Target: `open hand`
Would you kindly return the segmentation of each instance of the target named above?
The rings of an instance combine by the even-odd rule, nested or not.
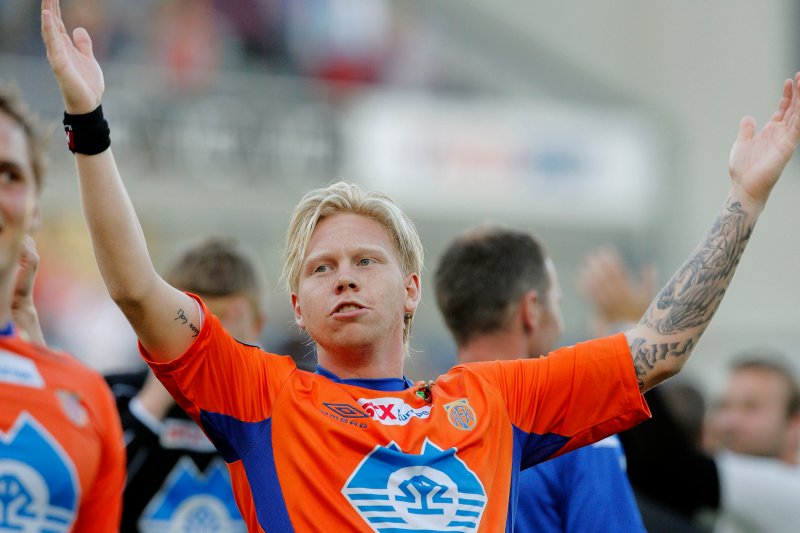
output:
[[[738,136],[731,150],[729,162],[729,169],[733,185],[762,207],[785,166],[791,157],[800,138],[800,73],[796,73],[794,81],[787,79],[784,83],[782,96],[777,110],[765,126],[757,133],[755,120],[749,116],[745,116],[740,123]]]
[[[42,36],[46,47],[48,60],[60,88],[67,113],[74,114],[89,113],[99,106],[104,89],[104,81],[102,71],[93,54],[91,39],[84,27],[75,29],[71,38],[67,32],[61,16],[59,0],[42,0],[41,13]]]

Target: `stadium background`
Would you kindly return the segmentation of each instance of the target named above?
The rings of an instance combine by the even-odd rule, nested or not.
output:
[[[790,0],[732,1],[722,3],[621,1],[584,3],[375,0],[64,0],[66,24],[88,27],[107,78],[104,105],[111,124],[114,152],[143,224],[157,268],[165,265],[190,243],[209,233],[234,235],[260,255],[270,280],[265,348],[278,352],[297,339],[286,291],[278,284],[283,240],[291,210],[305,191],[341,178],[390,193],[417,223],[426,251],[422,308],[416,317],[408,375],[415,380],[434,376],[454,363],[454,349],[433,302],[432,272],[448,239],[471,224],[490,220],[533,231],[542,238],[559,268],[567,327],[564,345],[588,337],[588,312],[574,285],[582,255],[599,244],[614,243],[634,266],[655,261],[663,284],[703,236],[728,191],[727,158],[741,115],[752,114],[763,125],[776,105],[782,80],[800,68],[797,7]],[[43,205],[45,224],[37,236],[43,259],[36,297],[49,343],[68,349],[104,372],[139,365],[131,331],[102,288],[82,220],[74,168],[56,126]],[[728,357],[750,346],[768,346],[786,351],[797,361],[799,279],[800,167],[795,159],[773,194],[726,298],[686,371],[707,390],[715,389]],[[46,121],[58,124],[62,107],[40,43],[36,0],[0,0],[0,80],[14,81]]]

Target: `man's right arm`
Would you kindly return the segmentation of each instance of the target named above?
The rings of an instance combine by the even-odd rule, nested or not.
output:
[[[80,183],[82,203],[98,266],[110,295],[128,319],[145,349],[157,361],[169,361],[184,353],[192,343],[202,324],[200,309],[190,297],[167,284],[156,272],[148,253],[145,238],[132,204],[123,184],[110,148],[96,155],[75,154]],[[78,27],[70,38],[61,18],[58,0],[42,0],[42,31],[51,68],[60,87],[67,114],[84,115],[99,107],[104,89],[103,74],[92,52],[91,40],[84,29]]]

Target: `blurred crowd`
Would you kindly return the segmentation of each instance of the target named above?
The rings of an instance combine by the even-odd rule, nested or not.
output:
[[[200,91],[212,84],[221,65],[226,70],[265,71],[318,78],[336,85],[383,83],[388,81],[440,83],[444,72],[433,67],[432,36],[411,6],[385,0],[144,0],[133,2],[94,0],[69,0],[63,4],[63,18],[69,27],[84,26],[93,37],[94,51],[99,60],[152,65],[168,70],[173,90],[189,92]],[[41,54],[41,43],[38,16],[39,2],[32,0],[2,0],[0,4],[0,52],[23,54]]]

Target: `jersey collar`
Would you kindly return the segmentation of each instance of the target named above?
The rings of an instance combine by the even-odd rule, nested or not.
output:
[[[0,330],[0,337],[9,337],[14,336],[15,332],[15,329],[13,325],[13,322],[8,322],[8,323],[1,327]]]
[[[413,387],[413,383],[404,376],[403,378],[356,378],[342,379],[319,365],[318,364],[315,373],[320,375],[336,383],[340,383],[374,390],[389,392],[395,392],[402,391],[408,388]]]

